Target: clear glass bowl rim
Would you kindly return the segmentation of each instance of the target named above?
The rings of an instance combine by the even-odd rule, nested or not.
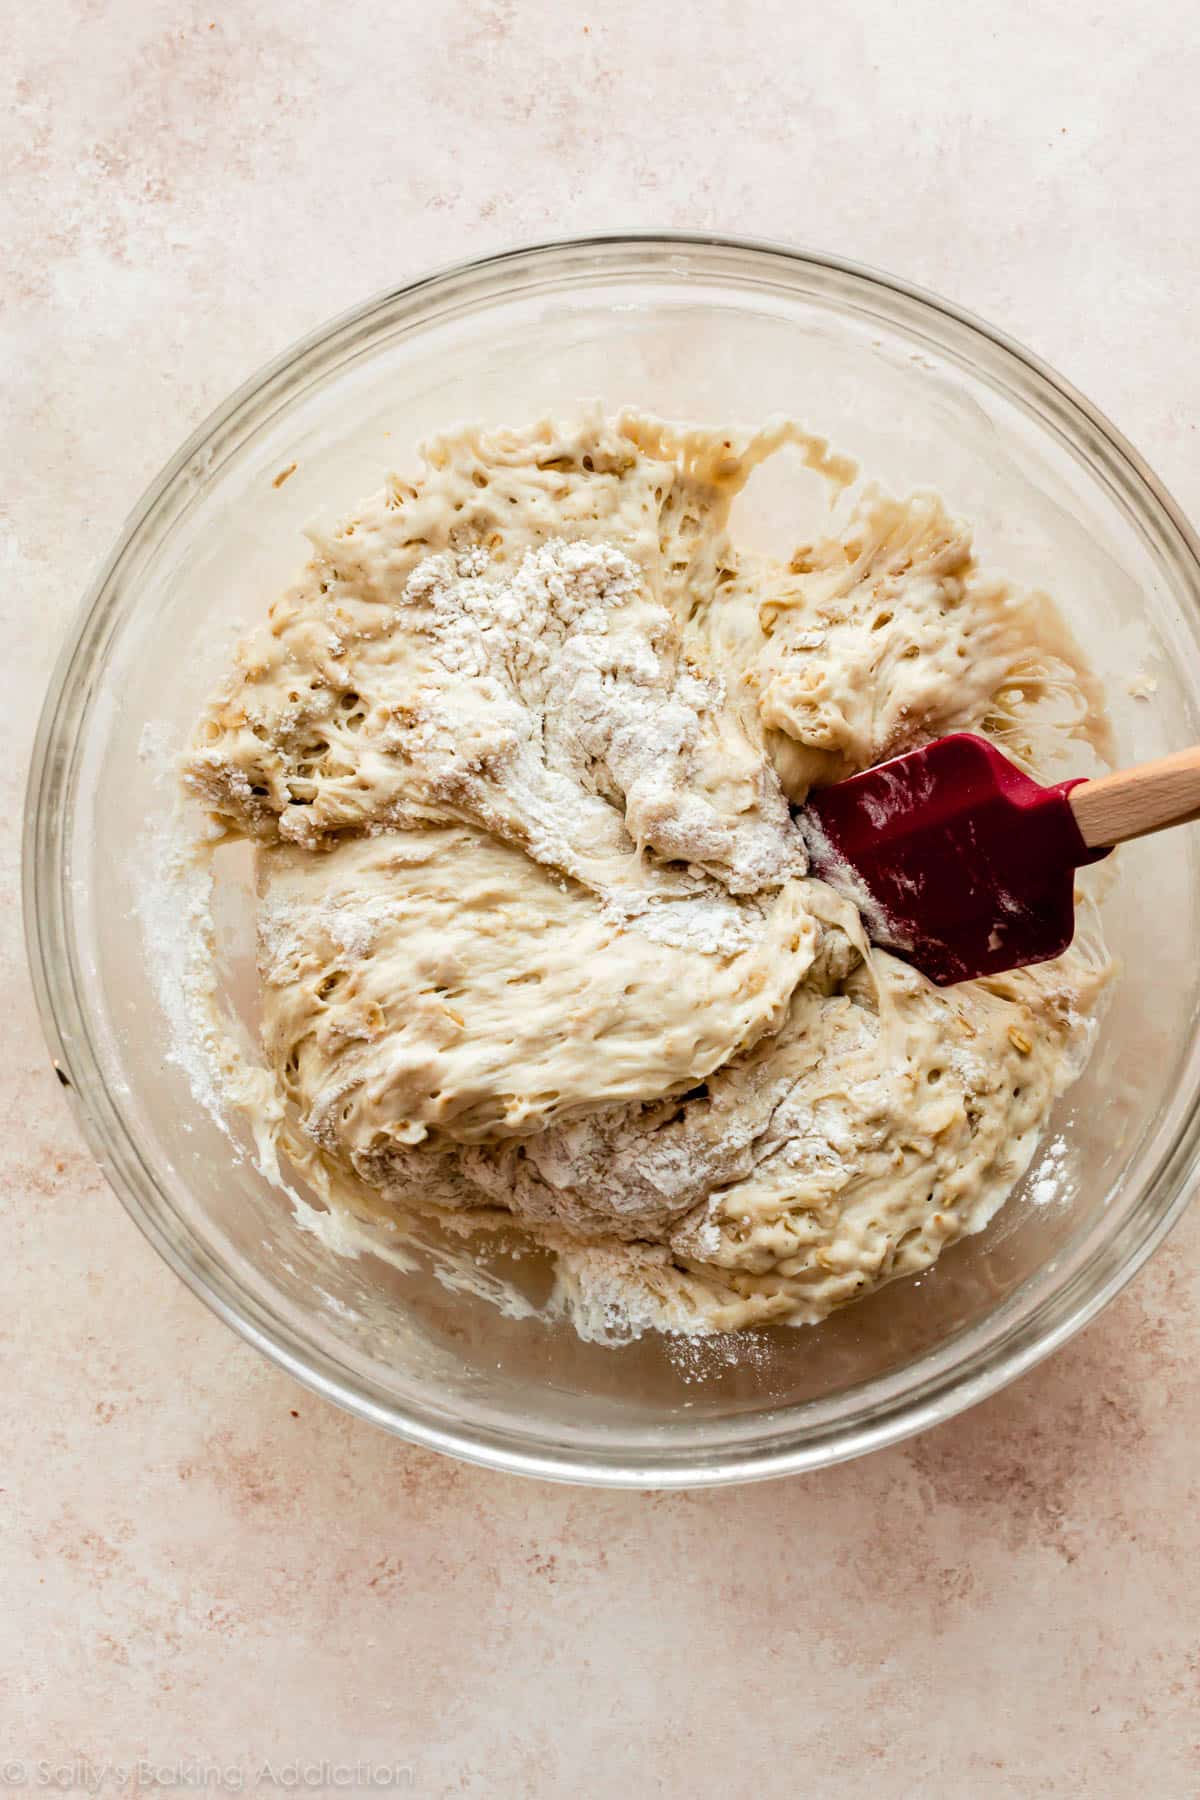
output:
[[[35,739],[27,788],[23,843],[23,906],[29,963],[46,1043],[86,1140],[133,1221],[191,1290],[234,1330],[314,1392],[410,1441],[502,1471],[597,1485],[657,1488],[718,1485],[814,1470],[894,1443],[948,1418],[1000,1389],[1068,1340],[1121,1290],[1174,1225],[1190,1200],[1200,1155],[1200,1106],[1192,1106],[1158,1155],[1137,1202],[1117,1232],[1087,1245],[1050,1293],[1034,1299],[1032,1277],[993,1312],[907,1368],[819,1402],[772,1412],[760,1441],[721,1448],[703,1440],[581,1454],[572,1444],[548,1444],[536,1434],[460,1423],[431,1404],[406,1406],[302,1337],[247,1293],[189,1230],[147,1165],[117,1099],[103,1079],[88,1027],[67,887],[67,847],[78,745],[111,639],[137,597],[137,557],[185,506],[195,486],[281,407],[353,353],[384,321],[420,324],[525,288],[619,269],[631,258],[670,273],[705,272],[755,285],[770,280],[796,289],[813,282],[932,337],[1085,455],[1128,509],[1160,558],[1174,566],[1200,617],[1200,544],[1175,503],[1130,444],[1098,410],[1029,350],[970,313],[899,278],[845,259],[759,240],[704,233],[632,231],[533,244],[452,265],[375,296],[310,333],[261,369],[201,424],[146,490],[80,604],[53,673]],[[1193,1098],[1200,1097],[1196,1056],[1190,1066]]]

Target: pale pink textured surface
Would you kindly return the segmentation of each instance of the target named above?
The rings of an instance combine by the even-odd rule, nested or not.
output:
[[[710,227],[805,241],[905,273],[1005,325],[1069,375],[1129,432],[1193,516],[1200,512],[1200,366],[1188,333],[1198,278],[1193,136],[1200,55],[1175,6],[1061,8],[856,0],[818,16],[790,0],[699,0],[684,9],[631,0],[258,1],[206,10],[165,0],[41,0],[8,11],[4,57],[18,100],[0,119],[0,346],[5,374],[0,530],[4,656],[2,1107],[0,1759],[54,1760],[211,1759],[250,1772],[265,1757],[410,1763],[415,1792],[473,1795],[1154,1796],[1199,1792],[1200,1214],[1194,1211],[1140,1279],[1086,1334],[1012,1390],[909,1446],[809,1479],[701,1496],[605,1495],[503,1479],[403,1446],[311,1399],[218,1325],[148,1250],[81,1148],[42,1051],[18,940],[16,838],[27,749],[51,660],[80,590],[142,486],[204,413],[265,358],[332,312],[431,265],[529,238],[632,224]]]

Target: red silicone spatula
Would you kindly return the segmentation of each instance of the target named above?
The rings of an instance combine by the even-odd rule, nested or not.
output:
[[[902,955],[940,986],[1049,959],[1067,949],[1074,932],[1073,871],[1106,855],[1113,844],[1200,816],[1200,747],[1103,778],[1039,786],[988,741],[971,733],[956,733],[810,795],[800,817],[814,871],[857,901],[872,939]]]

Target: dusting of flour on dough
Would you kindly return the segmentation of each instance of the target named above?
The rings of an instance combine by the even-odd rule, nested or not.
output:
[[[430,555],[409,577],[402,600],[414,633],[427,635],[438,675],[421,685],[416,722],[403,719],[384,742],[411,758],[411,785],[435,803],[449,799],[483,826],[514,838],[538,860],[595,885],[605,882],[596,857],[650,846],[663,856],[709,870],[734,893],[755,893],[804,870],[803,852],[777,785],[765,773],[753,806],[721,810],[692,779],[724,710],[724,683],[688,662],[671,612],[644,592],[640,569],[613,545],[557,539],[527,551],[513,573],[497,575],[481,550]],[[623,829],[617,831],[609,799],[615,791],[623,797]]]

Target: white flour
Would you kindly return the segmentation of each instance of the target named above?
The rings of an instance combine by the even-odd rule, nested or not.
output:
[[[733,894],[753,894],[804,870],[803,852],[775,778],[761,769],[755,805],[731,811],[706,786],[707,764],[735,752],[722,682],[689,667],[671,613],[647,596],[639,568],[615,547],[603,542],[554,540],[526,553],[513,573],[491,572],[481,551],[430,556],[410,576],[403,597],[409,630],[429,637],[435,667],[419,689],[419,726],[394,740],[413,756],[413,782],[489,828],[517,838],[539,859],[593,885],[618,885],[623,875],[598,868],[599,857],[628,861],[630,852],[650,845],[663,858],[710,871]]]
[[[1038,1163],[1028,1189],[1029,1198],[1035,1206],[1044,1206],[1070,1200],[1074,1191],[1071,1170],[1071,1153],[1064,1137],[1059,1135],[1047,1142]]]

